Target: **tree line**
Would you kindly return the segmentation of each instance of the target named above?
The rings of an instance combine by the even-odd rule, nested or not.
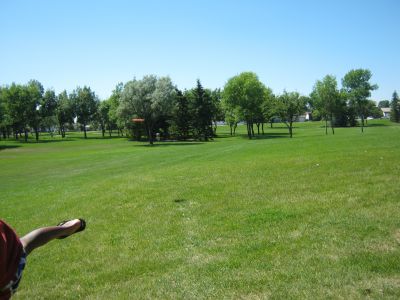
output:
[[[155,138],[186,140],[190,139],[206,141],[216,136],[218,122],[223,121],[230,126],[231,135],[234,135],[239,122],[246,122],[248,138],[255,137],[255,126],[258,134],[264,134],[264,125],[269,123],[271,127],[274,122],[283,122],[288,127],[289,137],[293,137],[293,123],[306,111],[311,113],[312,120],[325,120],[325,133],[328,134],[328,123],[334,135],[334,128],[340,126],[354,126],[359,122],[362,133],[368,116],[381,117],[382,113],[373,100],[368,99],[373,91],[379,87],[369,82],[373,74],[367,69],[356,69],[348,72],[341,81],[343,87],[339,88],[335,76],[328,75],[316,82],[310,95],[305,96],[298,93],[285,91],[279,95],[275,95],[270,88],[263,84],[255,73],[244,72],[229,79],[222,90],[218,89],[213,90],[204,88],[198,79],[195,88],[182,91],[177,88],[169,77],[145,76],[140,80],[136,79],[117,85],[108,99],[100,101],[97,95],[87,86],[77,88],[69,93],[65,90],[58,95],[51,89],[45,90],[40,82],[33,80],[24,85],[14,83],[0,87],[0,130],[2,138],[21,138],[28,139],[29,132],[34,133],[37,141],[42,131],[53,133],[56,129],[64,139],[67,130],[81,128],[86,139],[88,127],[101,130],[103,137],[115,131],[120,135],[126,135],[140,140],[144,135],[152,145]],[[396,91],[391,102],[380,101],[379,107],[391,106],[391,117],[393,121],[400,122],[400,104]]]

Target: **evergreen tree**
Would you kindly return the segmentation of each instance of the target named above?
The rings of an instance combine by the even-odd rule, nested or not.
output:
[[[400,100],[396,91],[395,90],[392,96],[392,100],[390,104],[391,109],[390,114],[390,120],[394,122],[400,122]]]
[[[211,96],[207,91],[205,91],[200,82],[200,80],[197,80],[197,85],[193,92],[193,103],[194,113],[193,126],[195,131],[198,138],[203,138],[206,142],[210,137],[211,139],[213,134],[212,127],[212,119],[213,105],[212,101]]]
[[[188,138],[191,126],[191,120],[189,106],[189,101],[187,97],[178,89],[176,89],[176,105],[173,114],[174,115],[173,119],[179,139],[185,140]]]

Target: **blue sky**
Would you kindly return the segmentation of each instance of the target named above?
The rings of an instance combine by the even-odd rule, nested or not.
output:
[[[373,72],[372,82],[380,86],[372,95],[374,100],[390,99],[393,91],[400,88],[400,1],[394,0],[300,1],[212,0],[164,0],[123,1],[117,0],[102,1],[50,0],[0,0],[0,86],[12,82],[25,83],[30,79],[37,79],[47,88],[54,88],[57,93],[65,89],[70,92],[77,86],[89,85],[102,99],[108,98],[116,84],[148,74],[169,75],[180,89],[193,88],[198,77],[206,88],[223,87],[229,78],[243,71],[252,71],[258,74],[260,80],[278,94],[285,90],[309,94],[316,80],[328,74],[336,75],[339,83],[347,71],[356,68],[368,68]]]

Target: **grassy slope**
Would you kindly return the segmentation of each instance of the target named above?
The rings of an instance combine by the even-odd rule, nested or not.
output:
[[[25,144],[0,141],[0,170],[1,216],[21,234],[35,227],[51,224],[73,217],[85,217],[88,222],[88,230],[63,241],[56,241],[33,253],[29,258],[18,298],[70,298],[172,298],[325,298],[400,297],[400,213],[399,198],[400,150],[400,126],[370,126],[363,135],[358,128],[338,129],[335,136],[325,136],[320,124],[298,124],[294,139],[287,138],[285,128],[266,129],[266,138],[249,141],[241,136],[232,138],[225,135],[209,143],[166,143],[153,147],[123,139],[90,139],[85,141],[76,137],[64,142]]]

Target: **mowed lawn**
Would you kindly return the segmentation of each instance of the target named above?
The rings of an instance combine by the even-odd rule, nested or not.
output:
[[[229,137],[227,128],[218,128],[219,137],[212,142],[201,143],[189,142],[159,143],[152,147],[122,138],[102,139],[94,132],[84,141],[78,133],[64,141],[57,137],[38,144],[0,141],[0,217],[13,226],[21,236],[36,227],[56,224],[62,220],[78,217],[87,219],[87,230],[64,240],[57,240],[31,254],[16,299],[205,299],[244,299],[387,298],[400,299],[400,126],[386,121],[371,121],[363,135],[358,128],[338,128],[335,135],[326,136],[321,122],[296,124],[293,139],[288,138],[286,128],[266,128],[264,137],[249,140],[243,135],[245,128],[240,128],[238,137]]]

